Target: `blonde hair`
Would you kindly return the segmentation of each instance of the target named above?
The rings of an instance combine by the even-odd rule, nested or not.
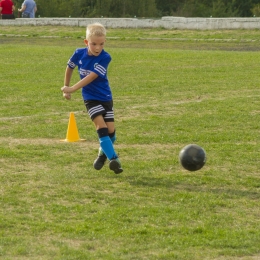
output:
[[[86,31],[86,38],[88,41],[90,37],[95,36],[101,37],[102,36],[106,36],[106,30],[105,28],[102,24],[98,23],[95,23],[88,25]]]

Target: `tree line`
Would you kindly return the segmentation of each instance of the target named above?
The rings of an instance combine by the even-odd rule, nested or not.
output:
[[[200,17],[249,17],[260,16],[260,0],[35,0],[38,10],[35,17],[87,17],[91,18],[98,17],[110,17],[112,18],[119,17],[158,18],[164,16]],[[20,7],[23,1],[24,0],[15,0],[16,10]]]

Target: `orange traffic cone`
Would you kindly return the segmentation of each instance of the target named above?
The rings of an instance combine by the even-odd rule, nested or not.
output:
[[[66,139],[60,141],[70,142],[85,141],[85,139],[80,139],[76,123],[75,117],[73,112],[71,112],[70,115],[68,126],[67,132]]]

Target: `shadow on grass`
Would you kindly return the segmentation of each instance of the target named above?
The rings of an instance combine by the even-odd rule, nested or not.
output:
[[[252,191],[251,187],[247,188],[251,190],[246,190],[246,188],[240,189],[231,189],[227,187],[217,188],[212,187],[212,183],[204,184],[206,183],[200,184],[190,184],[186,182],[188,181],[182,180],[172,180],[167,178],[141,177],[131,176],[127,176],[125,179],[131,186],[147,188],[155,188],[162,189],[162,188],[170,190],[171,192],[178,191],[182,191],[194,193],[206,193],[218,195],[225,195],[226,198],[243,198],[245,197],[251,200],[260,200],[260,193],[256,191]]]

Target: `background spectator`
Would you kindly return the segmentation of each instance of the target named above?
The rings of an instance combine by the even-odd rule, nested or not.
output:
[[[35,14],[37,10],[37,8],[36,4],[34,0],[25,0],[22,4],[22,5],[21,9],[18,9],[19,12],[22,12],[22,18],[35,18]]]
[[[13,4],[12,0],[1,0],[0,3],[0,11],[2,19],[15,19],[15,18],[13,13],[15,9],[14,2]]]

